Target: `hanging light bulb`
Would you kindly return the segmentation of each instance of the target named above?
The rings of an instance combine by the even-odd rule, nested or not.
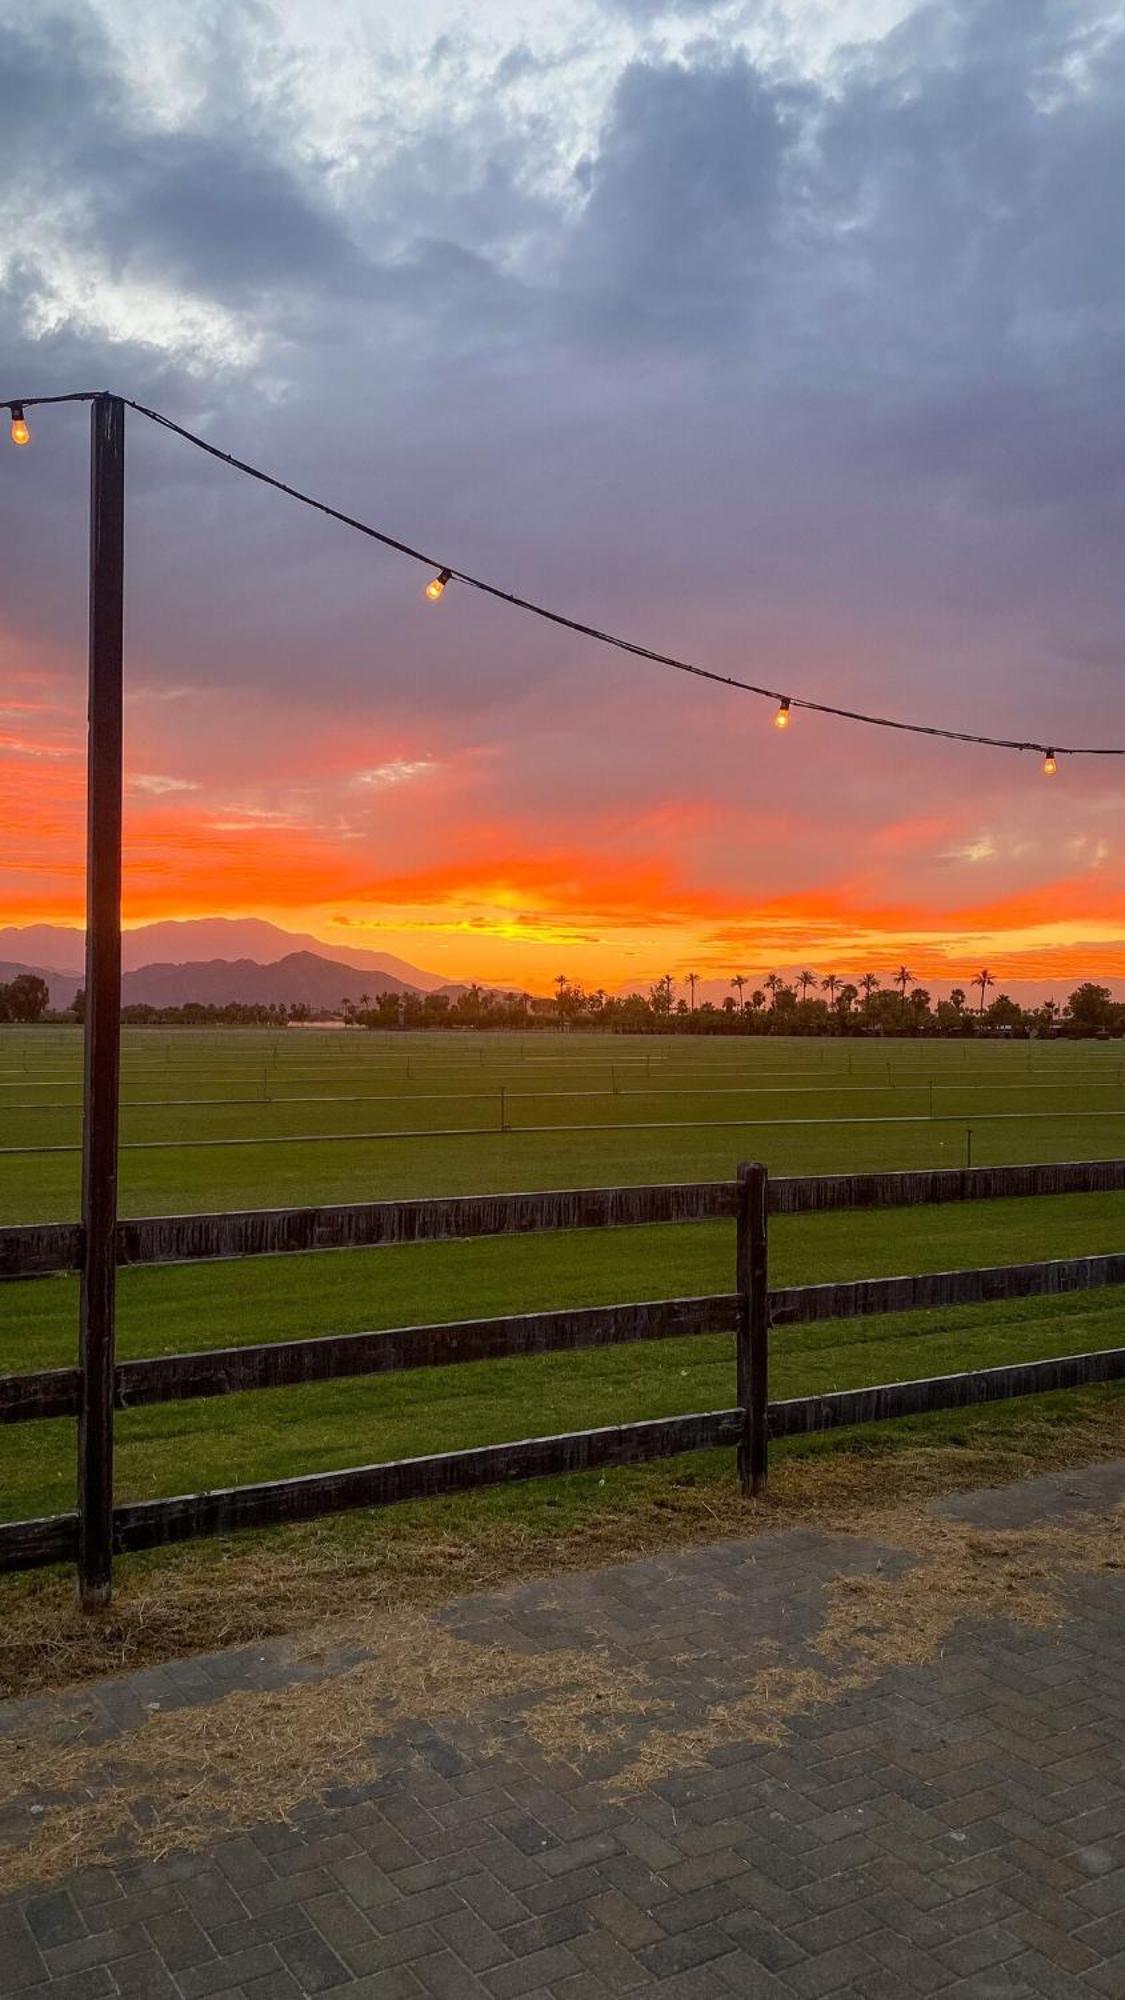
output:
[[[782,698],[778,709],[773,719],[775,729],[783,731],[789,728],[791,719],[790,698]]]
[[[437,602],[442,596],[446,586],[451,579],[451,570],[443,569],[425,586],[425,594],[428,599]]]
[[[1057,771],[1057,759],[1053,749],[1048,748],[1045,755],[1042,768],[1043,774],[1047,776],[1054,776]]]
[[[11,414],[10,434],[12,442],[18,446],[24,446],[30,443],[31,435],[30,430],[25,417],[22,403],[14,403],[10,406]]]

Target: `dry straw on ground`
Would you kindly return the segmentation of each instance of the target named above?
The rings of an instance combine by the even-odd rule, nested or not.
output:
[[[903,1507],[868,1516],[862,1524],[865,1538],[906,1553],[912,1560],[906,1569],[837,1577],[829,1587],[826,1617],[812,1648],[819,1665],[770,1666],[748,1677],[744,1690],[734,1699],[713,1705],[703,1726],[652,1732],[635,1758],[614,1778],[615,1790],[632,1791],[704,1759],[725,1742],[781,1742],[786,1718],[873,1685],[887,1669],[923,1666],[937,1659],[953,1630],[964,1621],[1006,1623],[1046,1629],[1063,1618],[1065,1585],[1075,1578],[1125,1570],[1125,1506],[1104,1514],[1075,1516],[1065,1526],[983,1531],[965,1523],[943,1520],[926,1509]]]
[[[410,1757],[411,1724],[469,1726],[487,1755],[490,1729],[512,1714],[500,1751],[518,1757],[520,1741],[553,1759],[594,1765],[614,1793],[628,1792],[704,1759],[718,1746],[732,1741],[780,1742],[792,1715],[874,1683],[888,1667],[933,1661],[961,1620],[1000,1619],[1041,1627],[1060,1617],[1069,1578],[1122,1568],[1122,1514],[1074,1516],[1064,1524],[992,1533],[935,1515],[908,1489],[932,1487],[935,1467],[895,1465],[896,1497],[883,1490],[877,1509],[856,1504],[864,1484],[842,1460],[827,1460],[800,1503],[800,1480],[781,1479],[770,1507],[756,1515],[764,1527],[810,1519],[835,1532],[858,1533],[907,1558],[866,1574],[841,1576],[826,1587],[822,1626],[793,1662],[778,1661],[765,1646],[744,1662],[733,1659],[704,1716],[681,1728],[635,1653],[625,1658],[607,1648],[535,1651],[467,1643],[422,1609],[378,1606],[310,1632],[294,1658],[324,1662],[324,1677],[267,1693],[237,1692],[201,1706],[157,1713],[105,1746],[86,1744],[76,1703],[33,1705],[25,1728],[0,1744],[0,1793],[27,1811],[31,1837],[22,1850],[0,1857],[0,1888],[51,1880],[120,1848],[152,1857],[175,1847],[195,1847],[247,1825],[283,1818],[336,1783],[357,1784]],[[363,1654],[353,1665],[332,1669],[342,1646]]]
[[[714,1474],[684,1478],[674,1466],[651,1466],[611,1476],[602,1500],[561,1528],[550,1507],[531,1497],[522,1515],[495,1508],[490,1493],[287,1529],[275,1535],[233,1537],[227,1544],[202,1543],[164,1552],[155,1564],[121,1562],[113,1611],[104,1619],[84,1618],[76,1612],[67,1574],[15,1578],[0,1584],[0,1698],[53,1690],[178,1658],[306,1629],[358,1603],[372,1610],[422,1607],[524,1578],[572,1572],[744,1532],[761,1519],[741,1501],[726,1453],[716,1453]],[[771,1519],[819,1521],[838,1515],[858,1519],[879,1507],[1125,1455],[1125,1395],[1095,1390],[1072,1398],[1065,1422],[1029,1402],[1018,1426],[992,1411],[977,1412],[962,1444],[834,1451],[809,1457],[775,1454],[769,1508]]]
[[[285,1818],[296,1805],[334,1783],[358,1783],[385,1767],[388,1739],[407,1722],[448,1723],[556,1687],[582,1712],[603,1711],[624,1699],[629,1676],[602,1653],[524,1654],[502,1647],[472,1645],[457,1639],[423,1613],[399,1611],[350,1626],[347,1637],[370,1648],[369,1656],[340,1672],[266,1693],[236,1691],[212,1703],[150,1715],[144,1723],[104,1746],[83,1743],[81,1715],[51,1714],[0,1743],[0,1798],[40,1808],[27,1847],[0,1857],[0,1892],[27,1881],[46,1881],[100,1858],[108,1846],[130,1835],[134,1851],[152,1856],[263,1820]],[[341,1630],[314,1636],[313,1648],[339,1645]],[[142,1826],[133,1811],[143,1805]]]

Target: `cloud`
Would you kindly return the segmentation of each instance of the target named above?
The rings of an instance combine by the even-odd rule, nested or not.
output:
[[[0,0],[0,336],[14,393],[113,384],[350,511],[510,588],[719,669],[854,707],[1048,740],[1122,741],[1120,561],[1125,297],[1125,28],[1111,0],[948,0],[914,7],[885,34],[848,9],[852,42],[802,65],[796,8],[550,4],[513,26],[502,8],[465,19],[435,2],[388,33],[362,5],[135,9],[116,0],[64,0],[35,12]],[[489,829],[525,915],[614,936],[751,917],[792,890],[815,940],[814,898],[827,889],[922,934],[956,881],[995,882],[997,925],[1073,851],[1074,923],[1120,866],[1122,802],[1115,770],[1067,764],[1045,798],[1032,760],[861,733],[803,715],[782,744],[749,699],[681,681],[452,588],[439,608],[422,603],[423,574],[129,418],[129,755],[145,774],[192,770],[198,799],[148,792],[150,812],[197,849],[160,848],[150,898],[219,844],[215,895],[236,895],[237,799],[280,829],[312,826],[327,895],[375,893],[412,873],[385,860],[393,836],[448,899],[473,892],[454,870],[466,826]],[[33,450],[5,461],[6,555],[19,582],[0,613],[4,669],[58,674],[59,713],[10,721],[27,754],[5,760],[7,824],[40,841],[30,873],[74,888],[81,804],[62,783],[29,808],[29,786],[81,737],[84,433],[76,411],[39,413]],[[608,841],[630,893],[585,893]],[[255,836],[246,880],[264,896],[271,866],[269,830]],[[284,838],[272,847],[278,899],[291,857]],[[571,887],[550,863],[574,858]]]
[[[105,256],[114,268],[138,263],[227,304],[264,292],[291,294],[311,285],[349,292],[361,279],[361,261],[338,223],[304,195],[293,172],[229,139],[195,133],[147,132],[119,140],[85,163],[98,182],[99,228]]]
[[[9,172],[28,174],[69,155],[75,134],[91,128],[107,130],[122,110],[123,89],[108,40],[92,9],[42,12],[32,28],[29,16],[0,18],[0,156]]]
[[[136,774],[127,780],[129,787],[133,790],[155,796],[159,796],[199,790],[198,784],[194,781],[155,774]]]
[[[649,24],[667,17],[695,17],[710,14],[718,10],[723,0],[601,0],[609,12],[616,12],[639,24]]]
[[[440,767],[434,759],[423,758],[411,760],[405,759],[393,760],[357,773],[358,780],[365,785],[380,789],[400,785],[429,774]]]
[[[692,63],[633,62],[620,77],[597,154],[579,169],[587,200],[565,267],[566,280],[595,330],[625,342],[655,334],[669,341],[725,345],[744,337],[762,287],[778,209],[786,102],[745,59],[709,44]]]
[[[989,832],[984,832],[966,841],[961,845],[946,850],[943,858],[954,860],[963,860],[973,864],[994,860],[1001,851],[993,834]]]

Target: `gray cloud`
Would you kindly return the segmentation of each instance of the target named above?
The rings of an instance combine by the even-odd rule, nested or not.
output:
[[[27,321],[26,300],[46,280],[32,228],[0,294],[0,339],[21,388],[110,381],[348,506],[522,588],[738,670],[754,657],[801,662],[812,692],[886,693],[902,711],[978,704],[982,720],[1010,721],[1014,699],[1058,714],[1058,660],[1080,658],[1094,716],[1112,713],[1112,675],[1125,635],[1116,576],[1121,538],[1124,38],[1109,0],[941,0],[881,42],[846,53],[828,83],[783,81],[706,35],[676,60],[637,51],[618,74],[597,141],[573,173],[558,129],[535,99],[537,57],[522,46],[486,64],[449,36],[434,69],[443,86],[388,139],[374,105],[349,134],[347,169],[293,138],[301,114],[271,65],[269,14],[238,9],[238,57],[178,124],[155,123],[122,76],[89,8],[0,34],[0,133],[53,227],[120,280],[137,268],[205,308],[244,315],[261,346],[250,368],[60,314],[46,332]],[[160,674],[299,686],[311,657],[344,698],[484,719],[556,696],[563,670],[580,690],[603,690],[622,669],[478,604],[419,626],[414,576],[135,428],[133,641]],[[55,419],[36,521],[15,519],[10,546],[32,584],[26,617],[69,634],[50,584],[59,556],[41,524],[70,517],[78,452]]]
[[[768,86],[747,61],[708,47],[693,65],[633,62],[620,79],[598,153],[579,170],[588,197],[564,270],[576,309],[617,334],[656,332],[682,343],[721,341],[746,332],[776,242],[786,99]]]
[[[88,148],[75,160],[90,192],[96,187],[101,240],[113,265],[148,264],[226,302],[251,296],[260,289],[297,289],[310,284],[350,292],[356,287],[361,260],[339,224],[304,195],[291,172],[227,139],[191,133],[147,134],[94,151]]]
[[[33,27],[18,21],[0,22],[0,156],[8,172],[20,172],[33,160],[40,168],[68,152],[74,128],[107,123],[120,110],[121,86],[113,68],[108,44],[94,17],[84,10],[79,16],[51,12]]]
[[[662,19],[699,16],[713,13],[722,0],[601,0],[608,12],[619,14],[639,24],[650,24]]]

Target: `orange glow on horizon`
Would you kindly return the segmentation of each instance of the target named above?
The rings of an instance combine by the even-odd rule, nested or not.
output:
[[[209,689],[131,710],[125,829],[125,919],[128,926],[164,919],[259,916],[324,941],[386,951],[444,975],[549,993],[559,972],[589,987],[646,986],[668,969],[693,967],[705,982],[726,984],[737,971],[758,985],[769,970],[804,966],[843,978],[908,962],[924,984],[942,993],[987,962],[999,981],[1054,981],[1062,993],[1082,978],[1125,984],[1125,880],[1112,855],[1122,804],[1109,795],[1080,838],[1043,839],[1037,880],[999,809],[997,843],[984,841],[962,798],[914,812],[902,787],[882,819],[863,797],[854,827],[846,794],[801,804],[789,750],[805,749],[811,730],[766,764],[786,772],[772,798],[756,783],[733,793],[684,775],[677,789],[647,769],[629,791],[611,761],[583,797],[538,801],[542,765],[523,770],[509,746],[387,728],[308,705],[258,725],[249,694]],[[0,926],[84,921],[85,735],[76,686],[44,652],[42,667],[12,646],[0,700]],[[1036,786],[1032,765],[1031,833],[1065,794]],[[242,779],[244,737],[265,771]],[[761,710],[746,725],[760,746]],[[854,759],[843,766],[842,785],[857,775]]]
[[[662,968],[693,964],[704,980],[725,980],[741,969],[757,982],[771,969],[804,965],[846,978],[908,960],[924,984],[943,989],[964,983],[977,961],[990,963],[1000,981],[1125,981],[1125,892],[1098,877],[1065,878],[986,903],[926,911],[905,904],[881,905],[845,883],[752,906],[733,894],[709,890],[657,863],[614,860],[599,850],[516,856],[506,862],[464,855],[403,873],[382,873],[369,857],[300,826],[239,822],[175,800],[130,809],[125,847],[125,921],[128,926],[164,919],[256,915],[333,943],[385,950],[438,972],[547,992],[560,969],[587,986],[647,985]],[[37,771],[35,811],[8,817],[15,802],[0,786],[0,817],[40,859],[5,875],[0,923],[83,922],[82,772],[49,764]]]

